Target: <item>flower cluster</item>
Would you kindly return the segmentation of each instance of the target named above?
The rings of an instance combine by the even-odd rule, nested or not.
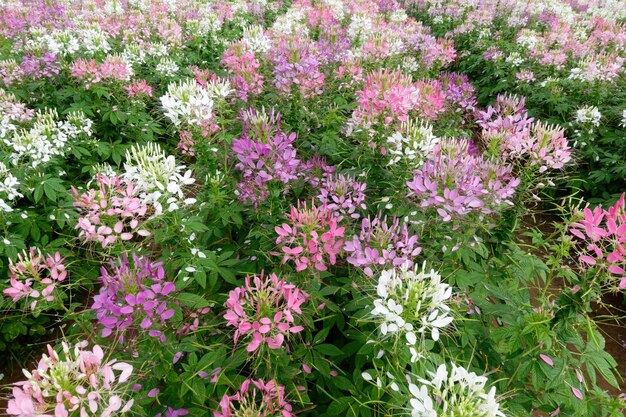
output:
[[[133,266],[129,261],[128,257],[125,253],[117,262],[110,261],[110,269],[102,266],[100,279],[102,286],[99,294],[95,295],[93,304],[91,308],[95,310],[98,322],[102,326],[101,337],[108,337],[112,335],[121,343],[134,338],[142,332],[159,339],[164,343],[166,339],[162,329],[166,322],[174,316],[175,310],[168,306],[167,296],[175,291],[174,282],[164,281],[165,273],[161,262],[153,263],[148,259],[133,254]]]
[[[278,235],[276,244],[281,246],[283,254],[282,264],[292,259],[296,266],[296,271],[302,271],[313,266],[318,272],[327,270],[327,263],[334,265],[343,245],[344,227],[338,227],[337,220],[332,211],[325,206],[317,207],[312,203],[308,205],[299,201],[297,207],[292,206],[290,212],[286,214],[289,224],[284,223],[280,226],[276,226],[275,230]]]
[[[249,96],[261,93],[263,86],[264,77],[258,71],[260,64],[256,58],[255,53],[249,50],[244,43],[235,43],[228,48],[224,54],[223,62],[231,74],[231,81],[238,97],[243,101],[247,101]]]
[[[424,161],[430,157],[435,147],[439,140],[433,133],[433,128],[428,122],[420,121],[419,123],[412,118],[401,124],[399,130],[387,139],[386,145],[388,154],[390,155],[389,165],[395,165],[400,163],[411,168],[416,168],[422,165]]]
[[[383,338],[391,336],[398,337],[404,335],[408,345],[413,346],[418,342],[417,335],[425,336],[426,332],[430,332],[431,340],[438,341],[440,336],[440,330],[448,326],[453,321],[453,317],[449,315],[452,292],[452,288],[447,284],[442,282],[440,274],[433,270],[427,272],[424,265],[421,269],[417,267],[409,268],[405,265],[398,269],[385,270],[381,272],[376,288],[376,297],[373,301],[374,308],[371,312],[374,319],[379,321],[379,329]]]
[[[320,70],[320,62],[314,49],[312,44],[299,37],[293,37],[289,38],[281,39],[278,45],[272,49],[272,54],[271,61],[274,67],[274,84],[280,92],[287,96],[291,96],[293,87],[296,86],[299,93],[304,97],[311,97],[320,94],[323,90],[325,76]]]
[[[267,381],[267,383],[260,379],[255,381],[248,379],[242,383],[237,393],[230,395],[225,394],[219,404],[219,410],[213,411],[214,417],[231,417],[244,416],[267,417],[292,417],[296,415],[292,413],[292,406],[285,400],[285,388],[276,384],[274,380]]]
[[[91,136],[92,121],[81,112],[69,113],[65,120],[60,120],[56,111],[48,110],[44,112],[38,112],[35,116],[33,126],[29,129],[12,129],[7,136],[6,131],[2,142],[10,149],[9,158],[14,165],[28,161],[33,168],[51,161],[56,156],[64,155],[72,141],[81,137]]]
[[[253,352],[266,344],[269,349],[280,349],[288,336],[299,332],[304,329],[302,325],[296,324],[297,319],[302,313],[301,307],[308,297],[306,293],[298,289],[295,285],[287,283],[284,279],[279,279],[275,273],[265,276],[262,272],[260,276],[246,277],[245,285],[230,291],[226,306],[227,310],[224,316],[228,325],[236,328],[233,340],[236,345],[242,339],[249,343],[245,349],[249,352]]]
[[[319,192],[317,199],[329,209],[333,211],[339,222],[341,222],[345,215],[353,219],[359,219],[360,215],[356,210],[366,210],[365,195],[366,183],[361,183],[357,181],[352,177],[341,174],[337,174],[327,176],[321,180]]]
[[[264,201],[269,193],[269,186],[271,182],[281,182],[284,192],[289,191],[289,183],[297,178],[297,172],[300,162],[296,157],[296,150],[293,144],[296,138],[296,134],[292,133],[288,135],[280,131],[280,115],[272,112],[268,116],[264,110],[259,111],[251,110],[244,114],[244,131],[241,138],[233,140],[232,149],[236,156],[238,161],[235,167],[242,172],[243,181],[238,184],[239,196],[244,203],[250,203],[255,206]]]
[[[474,111],[477,105],[477,102],[475,89],[465,74],[453,73],[442,73],[439,78],[445,93],[445,99],[447,103],[453,107],[455,112],[462,112],[469,113]]]
[[[570,232],[587,244],[585,253],[579,255],[579,260],[584,264],[589,266],[598,265],[605,267],[607,271],[620,279],[618,286],[621,289],[626,288],[626,250],[624,246],[626,239],[626,224],[625,195],[623,193],[616,203],[607,210],[597,206],[594,210],[585,208],[582,214],[583,218],[570,224]]]
[[[4,295],[11,298],[14,303],[24,298],[31,298],[30,309],[35,310],[37,303],[41,300],[49,303],[55,300],[55,296],[54,291],[57,285],[66,279],[67,273],[64,260],[58,252],[53,255],[44,256],[38,248],[30,248],[28,252],[25,251],[18,255],[17,261],[9,260],[10,287],[2,291]]]
[[[409,235],[408,229],[405,223],[400,226],[399,218],[393,217],[389,226],[386,217],[377,216],[372,219],[368,217],[363,219],[359,235],[354,235],[352,240],[347,240],[343,250],[348,253],[347,261],[351,264],[362,269],[365,274],[371,277],[377,269],[392,268],[403,266],[413,267],[413,259],[420,254],[422,248],[418,246],[418,235]]]
[[[13,176],[11,172],[7,169],[6,165],[0,162],[0,213],[13,211],[13,208],[4,200],[12,201],[24,196],[18,191],[19,182],[17,178]]]
[[[185,205],[191,205],[197,201],[193,198],[185,198],[184,191],[185,187],[194,183],[191,170],[184,171],[185,165],[177,165],[173,155],[167,155],[154,141],[142,146],[136,145],[127,150],[125,164],[125,171],[122,177],[127,183],[136,185],[135,191],[143,204],[153,206],[155,216],[162,215],[165,204],[168,212],[178,209],[181,202]]]
[[[367,75],[363,89],[357,92],[359,106],[353,114],[353,123],[357,125],[369,126],[375,123],[388,125],[395,121],[403,122],[408,120],[409,112],[415,112],[416,116],[428,119],[435,119],[439,113],[443,111],[445,104],[445,96],[440,83],[433,81],[426,81],[412,82],[409,76],[404,74],[398,70],[393,71],[385,69],[374,71]]]
[[[122,385],[128,380],[134,368],[129,364],[112,360],[105,362],[105,355],[101,347],[96,345],[90,350],[85,349],[88,344],[85,340],[75,345],[72,349],[63,341],[63,356],[61,356],[48,345],[48,355],[43,354],[36,369],[31,372],[23,370],[27,380],[15,384],[13,388],[13,398],[9,400],[7,411],[8,415],[19,416],[44,416],[67,417],[72,415],[108,417],[129,412],[135,400],[124,400],[125,387]],[[117,376],[115,370],[120,372]]]
[[[133,239],[136,235],[145,237],[151,234],[141,226],[145,221],[149,207],[138,197],[136,188],[133,183],[128,183],[116,176],[107,176],[98,172],[96,180],[97,187],[81,194],[72,186],[75,201],[72,205],[80,209],[80,215],[75,228],[80,230],[79,235],[85,242],[99,242],[104,248],[119,241],[127,241]]]
[[[197,127],[201,126],[202,122],[209,120],[213,117],[213,111],[215,104],[215,99],[211,94],[208,89],[204,88],[193,80],[187,80],[177,83],[173,82],[168,85],[167,93],[160,98],[161,103],[165,111],[165,116],[177,127],[183,125],[193,127]]]
[[[119,56],[107,56],[103,62],[99,63],[93,59],[79,59],[71,65],[71,75],[79,79],[84,82],[85,88],[89,89],[91,85],[100,83],[104,81],[115,80],[128,81],[132,74],[132,70],[124,60]]]
[[[495,387],[486,392],[487,378],[451,363],[450,371],[445,364],[440,365],[435,373],[429,372],[431,379],[427,380],[419,378],[420,387],[412,383],[408,384],[411,396],[409,403],[412,417],[435,417],[439,415],[485,417],[505,417],[496,398]]]
[[[494,106],[490,106],[486,111],[479,112],[478,123],[483,129],[482,134],[489,154],[511,162],[522,161],[522,164],[530,167],[538,166],[540,174],[550,169],[561,169],[572,159],[570,148],[564,134],[563,129],[534,121],[529,117],[525,108],[525,99],[513,96],[499,95]]]
[[[453,216],[461,218],[472,212],[478,212],[488,214],[495,212],[503,205],[513,205],[511,200],[521,180],[512,176],[512,168],[470,153],[468,140],[444,140],[435,147],[433,159],[425,162],[422,168],[416,170],[414,178],[407,183],[409,190],[408,196],[415,198],[421,207],[434,207],[444,221],[450,221]]]

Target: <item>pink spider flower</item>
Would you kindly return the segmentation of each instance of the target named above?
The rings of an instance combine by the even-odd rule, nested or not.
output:
[[[50,302],[55,300],[54,290],[57,284],[65,280],[67,276],[67,272],[64,264],[64,260],[58,252],[53,255],[44,256],[38,248],[31,247],[28,252],[25,251],[18,255],[17,261],[9,260],[10,282],[11,286],[2,291],[4,295],[11,298],[14,303],[23,298],[31,298],[30,309],[34,310],[39,300]]]
[[[619,277],[618,288],[622,289],[626,288],[626,224],[625,195],[623,193],[616,203],[607,210],[600,207],[593,209],[585,208],[582,214],[582,218],[570,224],[570,233],[582,240],[586,243],[586,250],[578,256],[582,264],[590,266],[596,265],[601,268],[605,268],[610,273]]]
[[[296,323],[298,318],[302,313],[301,307],[308,297],[306,293],[298,289],[295,285],[287,283],[284,279],[279,279],[275,273],[267,276],[262,272],[260,276],[246,277],[244,286],[236,288],[230,292],[226,305],[227,310],[224,316],[229,326],[235,327],[234,341],[236,345],[242,338],[248,343],[246,350],[253,353],[263,344],[267,344],[269,349],[279,349],[290,335],[302,331],[304,327]]]
[[[243,382],[238,392],[233,395],[229,395],[225,394],[219,404],[219,410],[213,411],[214,417],[233,417],[244,416],[267,417],[293,417],[292,407],[285,399],[285,388],[276,384],[274,380],[271,380],[266,383],[260,379],[255,381],[248,379]]]
[[[258,72],[260,65],[254,53],[249,50],[243,42],[238,42],[229,46],[224,55],[222,61],[228,70],[231,76],[231,83],[235,90],[238,97],[243,101],[247,101],[250,96],[257,95],[261,93],[263,89],[264,77]]]
[[[30,372],[23,370],[27,380],[15,383],[13,389],[13,398],[8,401],[7,415],[15,416],[67,417],[71,415],[109,417],[129,412],[135,400],[125,400],[127,387],[123,387],[132,374],[133,367],[126,363],[113,360],[105,362],[105,354],[100,346],[95,345],[92,350],[87,350],[87,341],[76,344],[72,350],[66,343],[62,341],[63,357],[54,351],[50,345],[47,346],[48,354],[43,354],[36,369]]]
[[[317,208],[312,202],[310,206],[299,201],[297,208],[292,206],[286,216],[290,223],[284,223],[280,226],[276,226],[275,230],[278,235],[276,242],[284,253],[282,263],[293,260],[296,266],[296,271],[302,271],[313,266],[318,271],[327,271],[327,262],[334,266],[338,254],[340,254],[343,246],[343,238],[346,227],[338,227],[337,220],[332,211],[325,204]]]
[[[150,234],[147,230],[140,228],[140,224],[145,220],[148,208],[136,194],[134,184],[125,182],[117,176],[109,177],[99,173],[96,180],[98,187],[81,194],[72,186],[75,201],[72,205],[80,209],[80,215],[75,228],[80,230],[79,235],[85,242],[99,242],[103,248],[120,241],[132,240],[135,235],[146,236]]]
[[[168,320],[174,316],[175,311],[169,304],[169,294],[175,292],[175,286],[173,282],[165,280],[165,272],[161,262],[153,263],[145,257],[139,257],[133,253],[133,267],[129,261],[126,253],[116,262],[110,261],[110,269],[102,266],[100,279],[102,286],[99,294],[95,295],[92,307],[102,328],[101,333],[102,337],[116,336],[121,343],[130,338],[146,333],[151,337],[158,338],[163,344],[166,339],[162,330]]]
[[[372,219],[368,217],[363,219],[359,235],[354,235],[352,239],[346,241],[344,249],[349,255],[346,260],[356,267],[362,269],[367,276],[374,276],[374,271],[398,267],[404,265],[410,268],[414,263],[413,259],[421,253],[421,249],[418,245],[418,235],[410,235],[406,223],[400,224],[399,219],[394,216],[388,225],[386,217],[382,217],[380,214]]]
[[[125,91],[127,92],[128,96],[132,98],[142,96],[152,97],[152,88],[145,80],[139,79],[135,80],[128,85],[124,87]]]
[[[367,75],[363,89],[356,92],[359,106],[352,115],[353,123],[367,126],[377,123],[389,125],[395,122],[403,122],[408,120],[409,114],[413,112],[417,116],[433,120],[444,110],[445,102],[445,96],[441,84],[437,81],[424,81],[412,82],[410,76],[397,70],[382,69],[371,73]]]

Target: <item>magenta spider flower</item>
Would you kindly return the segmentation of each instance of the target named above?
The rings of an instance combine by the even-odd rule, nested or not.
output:
[[[264,77],[258,71],[260,64],[255,56],[254,52],[249,51],[243,42],[238,42],[229,46],[225,53],[222,61],[231,75],[230,79],[238,97],[243,101],[247,101],[250,96],[260,94],[263,90]]]
[[[357,181],[352,177],[341,174],[325,176],[320,185],[319,193],[316,198],[329,209],[333,211],[339,223],[346,216],[355,219],[359,219],[360,215],[357,210],[365,210],[367,207],[365,203],[365,195],[366,183],[362,183]]]
[[[267,344],[269,349],[279,349],[288,337],[303,330],[303,326],[296,323],[298,316],[302,314],[301,307],[309,295],[282,279],[279,280],[276,274],[271,274],[265,277],[262,271],[261,276],[246,277],[244,286],[236,288],[229,293],[229,297],[226,303],[227,311],[224,316],[228,325],[236,328],[233,340],[236,345],[243,338],[248,344],[246,348],[247,352],[254,352],[263,344]]]
[[[260,379],[255,381],[248,379],[243,382],[238,392],[230,396],[225,394],[219,404],[219,410],[213,411],[214,417],[242,417],[246,416],[265,417],[293,417],[292,407],[285,399],[285,390],[283,386],[276,385],[275,381],[271,380],[266,383]]]
[[[175,310],[168,306],[168,294],[175,291],[174,282],[165,281],[165,272],[161,262],[153,263],[145,257],[139,257],[133,253],[133,267],[129,262],[127,254],[116,262],[110,261],[110,269],[102,266],[100,279],[102,286],[99,294],[95,295],[92,307],[102,328],[101,335],[107,337],[115,334],[121,344],[128,338],[136,336],[139,332],[146,333],[151,337],[159,338],[161,342],[165,343],[165,336],[162,330],[168,320],[174,316]]]
[[[394,216],[388,225],[386,216],[382,218],[380,214],[372,219],[368,217],[363,219],[359,236],[355,235],[352,240],[347,240],[343,249],[349,254],[347,261],[356,267],[361,268],[367,276],[373,276],[376,271],[406,265],[408,269],[414,265],[413,259],[421,253],[421,249],[418,245],[418,235],[410,235],[406,223],[400,224],[399,219]]]
[[[65,280],[67,276],[67,272],[64,264],[64,260],[58,252],[53,255],[44,256],[39,249],[33,247],[26,251],[18,255],[17,261],[9,260],[10,282],[11,286],[3,290],[4,295],[11,298],[14,303],[23,298],[31,299],[30,307],[33,311],[40,300],[51,302],[55,300],[54,290],[57,284]]]
[[[276,242],[284,253],[282,263],[293,260],[296,266],[296,271],[302,271],[312,266],[319,271],[327,271],[327,262],[334,266],[338,254],[341,252],[345,227],[338,227],[337,220],[332,211],[326,206],[317,207],[312,203],[309,208],[305,203],[298,202],[298,207],[291,207],[290,212],[285,215],[290,223],[284,223],[280,226],[276,226],[275,230],[278,235]]]

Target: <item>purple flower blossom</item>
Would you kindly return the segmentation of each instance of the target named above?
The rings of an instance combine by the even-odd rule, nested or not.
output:
[[[173,282],[164,281],[165,273],[161,262],[152,263],[146,258],[133,254],[134,267],[130,265],[128,257],[125,253],[117,263],[111,261],[109,270],[103,265],[100,280],[103,285],[98,295],[94,296],[94,302],[92,306],[102,328],[102,337],[109,337],[115,332],[119,342],[123,343],[128,337],[134,337],[138,332],[147,333],[165,343],[165,336],[160,329],[174,315],[175,311],[167,306],[166,296],[176,290]]]
[[[351,177],[338,174],[339,175],[326,176],[322,181],[317,199],[329,209],[333,211],[338,223],[346,216],[356,219],[360,218],[360,214],[356,210],[361,209],[366,210],[365,197],[365,193],[366,183],[360,183]]]
[[[372,219],[368,217],[363,219],[360,234],[353,236],[353,240],[346,240],[344,250],[349,253],[347,260],[350,264],[362,269],[366,275],[373,276],[376,270],[387,269],[405,264],[410,268],[414,263],[412,259],[420,254],[422,248],[418,246],[418,235],[410,235],[406,224],[400,225],[399,218],[393,217],[390,226],[387,222],[387,218],[379,215]]]
[[[39,57],[32,55],[24,55],[21,66],[24,73],[35,78],[39,78],[46,77],[50,78],[59,73],[59,68],[56,64],[56,55],[48,53],[46,53]]]
[[[296,138],[295,132],[288,135],[280,131],[280,127],[274,127],[266,120],[275,118],[272,112],[270,119],[263,113],[264,117],[259,115],[245,125],[242,137],[233,141],[232,148],[236,155],[239,162],[234,166],[242,172],[243,180],[238,186],[240,197],[245,203],[251,202],[255,207],[269,195],[268,186],[270,182],[282,183],[284,193],[288,191],[290,182],[297,179],[297,170],[300,162],[296,157],[296,150],[293,145]],[[275,119],[279,121],[279,114]]]
[[[436,145],[432,160],[427,161],[421,169],[416,170],[413,180],[407,183],[409,190],[408,196],[415,198],[422,207],[431,207],[435,208],[444,221],[450,221],[453,216],[461,218],[470,213],[475,212],[486,214],[494,213],[501,205],[513,205],[511,200],[520,181],[512,175],[512,167],[502,165],[496,161],[486,159],[479,155],[471,155],[468,149],[469,145],[467,140],[446,140]]]

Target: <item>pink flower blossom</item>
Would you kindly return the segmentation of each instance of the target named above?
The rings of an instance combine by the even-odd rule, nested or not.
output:
[[[240,388],[235,394],[230,396],[225,394],[219,404],[219,410],[213,411],[214,417],[231,417],[244,416],[267,417],[293,417],[292,407],[285,399],[285,390],[283,386],[276,385],[275,381],[271,380],[266,383],[260,379],[255,381],[248,379],[243,382]]]
[[[303,331],[303,326],[297,323],[298,315],[302,314],[301,307],[309,295],[282,279],[280,281],[274,273],[267,276],[262,272],[260,276],[246,277],[245,286],[232,290],[226,303],[227,311],[224,316],[227,321],[228,325],[236,328],[233,340],[236,345],[243,338],[248,344],[246,348],[247,352],[254,352],[265,343],[270,349],[279,349],[290,335]]]
[[[276,226],[275,230],[278,235],[276,242],[284,253],[282,263],[293,260],[296,266],[296,271],[302,271],[312,266],[319,271],[327,271],[327,263],[334,265],[343,245],[344,227],[338,227],[336,217],[326,206],[317,207],[312,203],[309,208],[305,203],[298,202],[298,207],[291,207],[290,212],[285,215],[290,223],[284,223],[280,226]]]

